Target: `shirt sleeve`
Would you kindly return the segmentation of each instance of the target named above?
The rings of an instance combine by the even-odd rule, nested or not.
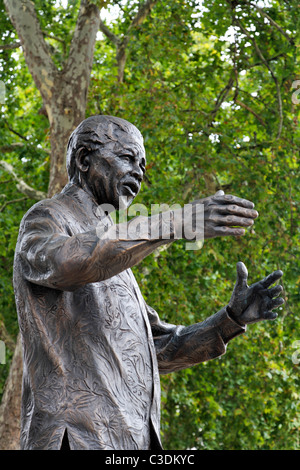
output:
[[[229,316],[225,307],[215,314],[200,323],[185,327],[180,325],[174,325],[166,323],[160,320],[156,311],[147,305],[148,316],[151,326],[160,374],[165,374],[181,370],[218,357],[225,354],[228,342],[235,337],[245,332],[247,328],[239,325]]]
[[[44,204],[33,210],[22,221],[16,252],[16,262],[20,263],[24,277],[31,282],[60,290],[73,291],[85,284],[105,280],[135,265],[161,245],[174,241],[174,231],[172,219],[169,219],[169,232],[159,216],[134,218],[130,223],[127,231],[125,225],[113,225],[103,230],[97,228],[70,236],[66,229],[67,224],[62,214],[54,213],[52,208]],[[152,218],[152,225],[148,222]]]

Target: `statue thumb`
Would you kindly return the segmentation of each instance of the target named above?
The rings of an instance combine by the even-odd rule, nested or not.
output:
[[[237,272],[237,283],[236,283],[238,287],[244,287],[247,285],[248,271],[244,263],[242,262],[238,262],[236,266]]]

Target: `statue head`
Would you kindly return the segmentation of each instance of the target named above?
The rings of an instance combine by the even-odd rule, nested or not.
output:
[[[139,192],[145,169],[146,161],[142,135],[134,125],[123,119],[105,115],[97,115],[85,119],[73,132],[70,137],[67,149],[67,169],[70,182],[81,185],[91,193],[98,204],[112,204],[117,210],[120,206],[120,198],[127,201],[128,206]]]

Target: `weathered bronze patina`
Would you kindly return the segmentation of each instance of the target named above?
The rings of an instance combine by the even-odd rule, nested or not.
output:
[[[24,362],[21,435],[21,449],[61,449],[64,435],[71,449],[159,449],[160,395],[159,374],[167,374],[217,357],[225,353],[228,341],[245,331],[247,323],[277,317],[272,310],[283,303],[283,299],[275,297],[281,293],[281,286],[269,288],[283,274],[279,270],[249,288],[247,284],[247,271],[242,262],[237,264],[237,282],[229,303],[203,322],[185,327],[162,322],[155,310],[146,304],[130,268],[161,245],[175,241],[181,231],[174,213],[170,213],[167,226],[160,215],[140,219],[139,237],[110,236],[113,226],[112,219],[98,205],[109,204],[118,210],[121,201],[131,202],[139,191],[146,163],[142,136],[135,126],[121,119],[108,116],[95,116],[83,121],[70,138],[67,155],[67,166],[70,181],[60,194],[35,204],[23,218],[16,247],[14,269],[14,285],[23,349]],[[219,192],[213,196],[192,203],[193,209],[185,215],[192,219],[200,206],[204,206],[204,238],[242,235],[245,227],[250,226],[258,215],[249,201]]]

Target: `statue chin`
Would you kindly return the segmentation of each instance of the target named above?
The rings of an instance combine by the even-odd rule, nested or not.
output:
[[[119,210],[123,210],[128,208],[132,202],[134,198],[135,197],[121,196],[119,198]]]

